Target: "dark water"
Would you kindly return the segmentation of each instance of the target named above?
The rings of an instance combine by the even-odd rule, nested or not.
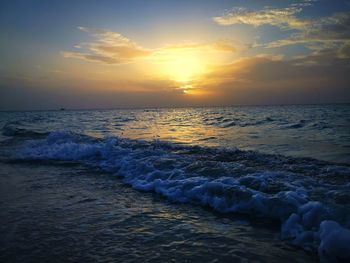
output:
[[[300,262],[315,261],[316,256],[279,241],[279,228],[267,228],[262,224],[231,216],[223,216],[195,206],[170,203],[157,195],[135,191],[109,174],[85,169],[78,165],[17,164],[2,166],[0,171],[1,221],[1,243],[0,256],[1,262],[155,262],[238,262],[242,260],[262,262],[282,262],[290,261],[292,256]]]
[[[306,261],[342,262],[350,259],[350,158],[350,105],[325,105],[321,106],[292,106],[166,109],[0,113],[1,143],[0,154],[1,214],[1,260],[8,262],[68,261],[159,262],[169,261],[184,262],[216,262],[255,261],[259,262]]]

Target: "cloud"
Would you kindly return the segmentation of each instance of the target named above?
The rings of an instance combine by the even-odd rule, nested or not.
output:
[[[74,58],[88,61],[93,62],[99,62],[109,64],[119,64],[124,62],[126,62],[119,59],[120,58],[115,58],[106,56],[93,54],[77,52],[64,52],[64,51],[60,53],[66,58]]]
[[[0,110],[26,110],[31,109],[35,110],[54,109],[59,109],[63,107],[71,109],[93,108],[150,107],[158,106],[159,107],[186,106],[190,103],[181,91],[177,89],[173,82],[158,80],[129,81],[127,82],[119,81],[113,84],[110,88],[106,88],[105,83],[88,81],[84,82],[75,82],[71,79],[50,85],[50,89],[47,89],[48,83],[39,86],[35,84],[31,84],[24,80],[16,79],[10,79],[5,82],[0,83],[0,96],[2,99],[0,105]],[[122,86],[129,88],[127,89],[117,89]]]
[[[344,43],[350,42],[350,12],[341,12],[325,17],[318,18],[310,20],[309,24],[305,27],[292,35],[288,38],[275,41],[268,44],[268,47],[277,47],[296,44],[306,44],[312,42],[317,42],[329,47],[331,45],[335,46],[336,42],[337,43],[345,44]]]
[[[213,50],[221,51],[236,52],[237,50],[237,44],[234,44],[232,41],[228,40],[220,40],[222,41],[218,41],[213,43],[208,47],[215,49]]]
[[[341,47],[339,51],[339,57],[342,58],[350,58],[350,43],[347,43]]]
[[[296,28],[297,29],[302,28],[308,25],[308,21],[296,18],[296,14],[300,13],[302,10],[302,6],[290,6],[283,8],[276,8],[266,7],[261,10],[249,10],[245,8],[241,7],[235,8],[221,16],[214,17],[213,20],[220,25],[225,25],[244,24],[251,25],[256,27],[269,24],[284,29]]]
[[[281,57],[268,55],[243,58],[227,64],[214,66],[208,74],[199,83],[193,83],[193,86],[200,87],[206,94],[211,94],[204,103],[212,105],[216,104],[227,105],[244,104],[309,103],[350,102],[350,95],[348,87],[350,80],[350,59],[342,58],[336,58],[330,51],[289,60],[285,60]]]
[[[315,19],[312,24],[312,26],[308,27],[305,33],[305,37],[310,39],[327,40],[350,40],[350,12],[339,12],[327,17],[323,17],[319,19]]]
[[[146,57],[153,53],[152,51],[142,47],[129,39],[118,33],[112,31],[101,29],[90,28],[84,27],[78,27],[79,30],[86,32],[92,35],[97,39],[95,42],[87,43],[82,43],[78,45],[75,45],[75,47],[81,49],[86,47],[87,52],[71,52],[63,51],[62,55],[67,58],[73,58],[85,60],[93,62],[99,62],[107,64],[118,64],[127,63],[135,59]]]
[[[228,39],[224,39],[208,43],[183,43],[172,45],[167,45],[159,48],[149,49],[143,47],[124,36],[118,33],[113,31],[95,28],[78,27],[79,30],[90,34],[97,40],[89,43],[82,43],[73,46],[80,51],[62,51],[61,54],[66,58],[73,58],[93,62],[99,62],[105,64],[122,64],[131,62],[141,58],[158,59],[158,54],[166,54],[170,51],[175,51],[190,52],[194,53],[199,52],[207,53],[212,52],[236,52],[239,45]]]
[[[349,52],[347,51],[350,44],[350,12],[347,11],[335,13],[328,16],[312,18],[298,18],[298,14],[302,12],[304,8],[312,5],[317,1],[305,0],[282,8],[265,7],[261,10],[249,10],[241,7],[235,8],[221,16],[212,18],[220,25],[226,25],[245,24],[257,27],[264,25],[270,25],[275,26],[281,29],[292,29],[291,33],[287,37],[269,42],[265,44],[257,44],[256,47],[269,48],[277,48],[290,45],[302,45],[309,49],[312,53],[316,54],[323,50],[327,51],[331,50],[335,57],[347,57]]]
[[[68,108],[135,107],[184,106],[262,104],[313,103],[350,102],[349,84],[350,80],[350,58],[336,58],[331,50],[324,50],[314,54],[289,60],[285,60],[282,55],[262,55],[242,58],[226,64],[212,65],[209,71],[199,79],[191,82],[189,87],[179,88],[177,81],[149,78],[144,78],[105,80],[80,79],[70,75],[61,76],[59,81],[44,80],[40,82],[22,78],[10,79],[0,87],[0,95],[4,103],[0,105],[1,109],[32,109],[59,108],[64,107]],[[183,90],[190,90],[189,94],[184,94]],[[347,50],[343,50],[346,55]]]
[[[224,39],[209,43],[183,43],[172,45],[168,45],[157,50],[161,52],[168,50],[174,50],[202,52],[236,52],[238,49],[239,44],[236,43],[231,40],[227,39]]]

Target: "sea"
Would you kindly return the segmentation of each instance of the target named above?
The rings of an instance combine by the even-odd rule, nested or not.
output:
[[[0,112],[0,262],[250,262],[350,262],[350,172],[350,104],[301,105],[126,109]]]

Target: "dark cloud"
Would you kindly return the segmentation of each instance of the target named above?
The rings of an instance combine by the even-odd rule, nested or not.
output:
[[[350,43],[350,12],[341,12],[329,16],[311,20],[307,26],[287,38],[275,41],[268,44],[268,47],[277,47],[289,45],[300,44],[305,44],[314,49],[330,48],[339,49],[340,46]],[[311,43],[318,43],[313,45],[308,45]]]
[[[202,88],[212,94],[211,99],[206,102],[211,104],[222,103],[227,105],[238,104],[270,104],[299,103],[350,102],[350,92],[348,84],[350,81],[350,60],[334,58],[334,54],[328,54],[324,53],[286,61],[266,56],[256,57],[243,59],[233,63],[216,67],[206,78],[202,83]],[[311,60],[316,62],[310,65]]]

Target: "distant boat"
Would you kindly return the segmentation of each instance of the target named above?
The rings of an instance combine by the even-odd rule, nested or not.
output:
[[[61,111],[67,110],[64,108],[60,108]]]

